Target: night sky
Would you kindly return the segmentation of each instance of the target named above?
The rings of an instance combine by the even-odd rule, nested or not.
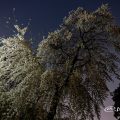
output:
[[[16,24],[15,19],[17,19],[18,21],[17,23],[21,25],[27,26],[30,18],[31,20],[31,24],[30,22],[28,36],[32,37],[33,39],[33,44],[35,48],[40,41],[41,41],[43,36],[47,36],[48,32],[51,32],[57,29],[62,22],[64,17],[68,15],[68,12],[77,8],[78,7],[82,7],[88,10],[94,10],[98,8],[101,4],[108,3],[110,7],[110,9],[114,16],[117,23],[120,24],[120,0],[0,0],[0,37],[5,36],[9,36],[12,32],[14,23],[15,24]],[[101,120],[115,120],[111,113],[105,113],[102,109],[102,116]],[[112,104],[112,102],[108,99],[105,104],[107,106],[111,106]],[[117,86],[112,84],[113,85],[109,85],[112,90]],[[14,7],[15,9],[14,15],[13,16],[13,11]],[[9,21],[11,22],[9,24],[5,22]],[[116,83],[117,82],[113,83],[116,84]]]

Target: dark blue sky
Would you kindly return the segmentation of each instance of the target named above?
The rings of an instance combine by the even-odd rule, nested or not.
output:
[[[11,25],[11,24],[15,24],[15,22],[13,19],[13,8],[15,8],[15,13],[14,13],[19,22],[17,23],[21,24],[25,24],[23,25],[26,26],[29,20],[27,19],[31,18],[32,20],[29,29],[33,32],[31,33],[34,40],[34,46],[35,46],[42,40],[42,36],[44,35],[47,36],[48,32],[50,32],[56,30],[62,22],[64,17],[69,14],[68,13],[68,12],[77,8],[78,7],[82,7],[88,10],[93,10],[97,9],[100,5],[104,3],[108,3],[110,7],[110,9],[114,16],[118,24],[120,24],[120,0],[0,0],[0,37],[2,37],[4,35],[9,35],[11,34],[10,29],[13,29],[13,25]],[[105,113],[102,109],[102,119],[100,120],[115,120],[113,117],[112,113]],[[9,21],[11,21],[10,25],[7,25],[6,22],[10,16],[11,20]],[[110,99],[108,99],[106,105],[112,105],[112,103]],[[8,29],[6,26],[6,25],[9,27]]]
[[[53,31],[58,28],[59,25],[61,24],[64,17],[64,16],[68,15],[68,12],[80,6],[88,10],[94,10],[103,3],[107,3],[110,5],[111,9],[112,12],[115,17],[117,22],[120,23],[119,17],[120,19],[120,12],[119,14],[120,8],[120,0],[0,0],[0,36],[7,35],[8,35],[9,31],[7,27],[5,27],[5,21],[7,21],[8,17],[12,17],[13,19],[13,15],[12,12],[14,7],[16,9],[15,13],[16,19],[20,20],[19,21],[19,24],[22,24],[27,25],[29,17],[30,18],[32,19],[30,27],[31,32],[32,30],[32,35],[36,44],[41,40],[43,35],[47,35],[49,31],[50,32]],[[13,22],[15,21],[11,20],[13,24],[15,23]],[[7,17],[6,19],[2,17]]]

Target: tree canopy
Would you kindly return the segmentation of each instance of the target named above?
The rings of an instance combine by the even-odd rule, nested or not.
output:
[[[5,39],[4,38],[1,42],[0,53],[0,119],[3,120],[17,120],[18,118],[23,119],[28,119],[30,120],[30,118],[33,114],[33,110],[32,109],[31,116],[27,116],[27,112],[29,112],[33,105],[36,101],[38,97],[40,92],[39,90],[40,80],[41,70],[40,66],[37,61],[35,57],[32,55],[32,51],[30,49],[28,45],[24,40],[20,40],[17,36],[16,36]]]
[[[68,17],[65,17],[63,23],[58,30],[49,34],[47,38],[45,39],[39,44],[38,53],[37,55],[39,58],[40,63],[46,67],[46,71],[42,76],[42,80],[44,84],[47,91],[49,91],[49,97],[47,92],[47,96],[50,100],[51,97],[51,104],[47,103],[50,105],[50,110],[48,115],[48,119],[51,120],[55,117],[56,112],[61,112],[61,103],[65,105],[64,101],[67,99],[69,109],[71,109],[73,114],[74,114],[78,117],[76,119],[80,118],[84,120],[89,118],[92,120],[96,112],[98,119],[100,118],[100,107],[105,99],[109,90],[106,84],[107,81],[111,81],[112,79],[111,75],[115,75],[119,79],[118,71],[118,67],[116,64],[119,60],[115,52],[115,45],[117,41],[114,36],[113,28],[114,28],[113,18],[111,14],[108,9],[107,5],[103,5],[95,11],[91,12],[87,11],[82,8],[78,8],[77,10],[70,12]],[[113,49],[112,51],[109,49]]]

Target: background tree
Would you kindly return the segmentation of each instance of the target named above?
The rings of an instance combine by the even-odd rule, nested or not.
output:
[[[119,87],[116,89],[115,89],[113,97],[114,105],[115,110],[114,113],[115,118],[117,118],[117,120],[120,120],[120,84]]]
[[[29,46],[25,41],[23,36],[24,36],[25,29],[24,29],[18,32],[18,34],[12,37],[6,39],[2,39],[0,43],[1,44],[0,49],[0,119],[3,120],[31,120],[36,119],[36,114],[40,113],[39,112],[37,107],[40,107],[38,106],[36,107],[37,100],[40,96],[40,87],[39,89],[40,83],[40,76],[42,72],[41,68],[37,61],[37,59],[33,55],[31,50]],[[20,30],[21,29],[17,26],[14,27],[16,27]]]
[[[107,80],[108,81],[114,80],[112,76],[115,76],[119,80],[119,69],[117,65],[119,61],[119,56],[118,58],[119,51],[115,52],[117,47],[114,45],[120,41],[114,35],[115,31],[113,30],[114,26],[113,18],[109,10],[107,5],[103,5],[94,12],[88,12],[82,8],[78,8],[77,10],[70,12],[68,17],[65,17],[63,23],[58,30],[49,34],[47,38],[45,39],[39,44],[37,56],[39,59],[40,64],[42,64],[46,69],[41,78],[41,88],[44,94],[42,98],[44,102],[43,107],[48,111],[47,120],[51,120],[59,118],[63,118],[66,113],[70,120],[70,116],[74,112],[74,119],[77,120],[77,119],[84,120],[88,119],[93,120],[95,115],[97,115],[97,118],[100,119],[100,106],[103,106],[103,102],[107,96],[109,90],[106,84]],[[64,105],[71,110],[70,114],[65,109],[61,109]]]

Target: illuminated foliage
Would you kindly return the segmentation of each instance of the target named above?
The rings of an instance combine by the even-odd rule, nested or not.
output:
[[[0,54],[0,119],[3,120],[15,120],[20,119],[22,120],[24,117],[24,120],[32,119],[31,115],[33,118],[35,113],[33,112],[36,108],[36,103],[39,96],[40,98],[40,87],[39,89],[40,84],[40,80],[41,70],[40,66],[37,61],[35,57],[32,55],[32,51],[30,49],[28,45],[24,40],[25,39],[19,39],[18,35],[16,36],[5,39],[2,39],[1,41]]]
[[[77,10],[70,12],[68,17],[65,17],[63,23],[58,30],[49,34],[47,38],[42,41],[39,45],[38,51],[37,55],[39,59],[39,61],[46,69],[41,79],[42,83],[46,96],[44,100],[48,110],[47,120],[52,120],[55,118],[59,118],[59,115],[63,113],[67,115],[67,111],[62,107],[67,104],[67,108],[73,112],[68,112],[68,116],[70,120],[71,113],[75,115],[74,119],[86,120],[87,119],[93,120],[95,115],[100,119],[100,107],[107,96],[108,90],[109,92],[106,82],[112,80],[111,74],[119,79],[117,63],[119,60],[115,51],[115,47],[114,44],[118,41],[115,38],[115,33],[113,29],[114,24],[113,23],[113,18],[111,14],[108,9],[107,5],[103,5],[94,12],[88,12],[82,8],[78,8]],[[67,103],[65,102],[67,99]]]

